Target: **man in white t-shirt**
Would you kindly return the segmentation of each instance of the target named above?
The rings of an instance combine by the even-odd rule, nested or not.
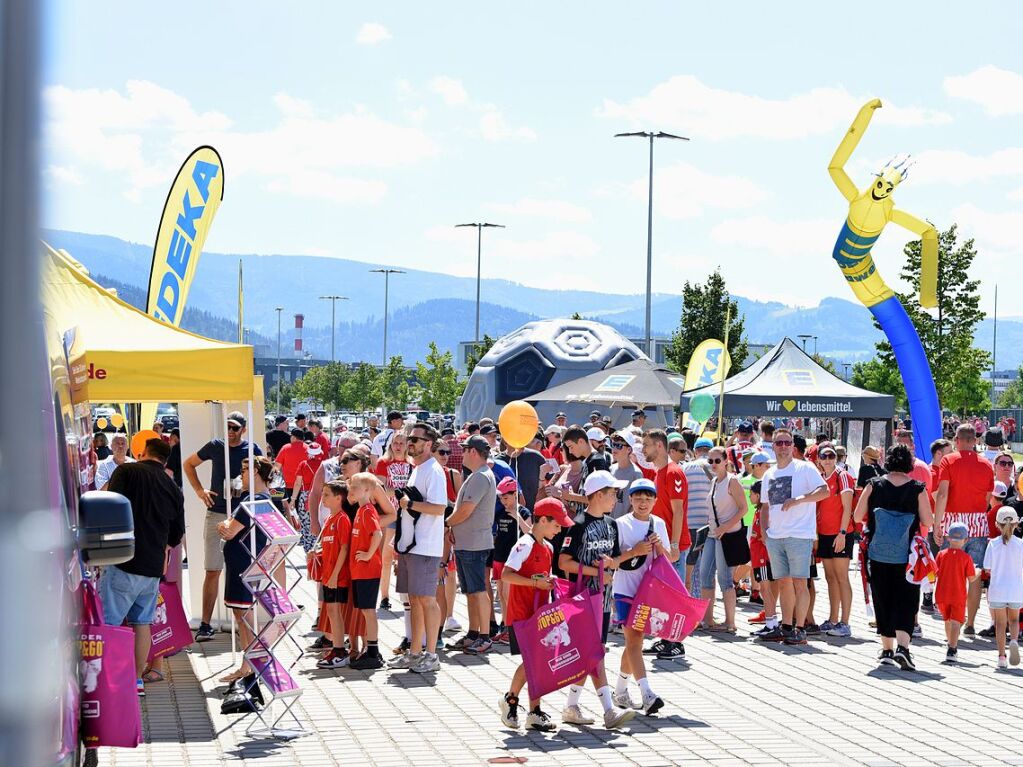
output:
[[[385,453],[394,434],[402,429],[404,425],[404,419],[402,415],[399,411],[390,411],[387,417],[387,428],[382,429],[373,439],[371,450],[371,455],[379,459]]]
[[[110,441],[111,455],[97,464],[95,486],[99,490],[106,490],[111,476],[117,467],[126,463],[132,463],[136,462],[128,453],[128,439],[126,435],[118,433],[113,435]]]
[[[816,502],[829,497],[828,487],[818,470],[809,462],[793,459],[793,435],[787,428],[779,428],[775,432],[773,445],[777,462],[765,475],[762,481],[761,500],[768,505],[767,520],[762,525],[766,530],[766,541],[773,576],[781,603],[782,623],[780,628],[759,637],[764,641],[783,641],[787,644],[806,644],[806,634],[802,626],[810,600],[808,585],[814,542],[817,536]]]
[[[406,494],[401,497],[399,503],[402,515],[418,518],[403,518],[396,550],[399,555],[396,591],[409,596],[411,607],[411,649],[407,667],[416,674],[440,670],[437,655],[430,651],[439,637],[441,617],[436,595],[444,544],[444,514],[447,507],[447,485],[443,469],[432,455],[434,446],[440,437],[437,431],[427,423],[416,423],[408,438],[408,455],[414,464],[407,488],[415,488],[422,500],[411,500]],[[419,653],[424,631],[427,645],[425,653]]]

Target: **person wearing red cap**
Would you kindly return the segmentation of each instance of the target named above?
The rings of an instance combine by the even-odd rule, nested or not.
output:
[[[494,526],[495,530],[491,569],[493,580],[497,582],[498,596],[502,610],[506,610],[508,585],[501,578],[506,560],[519,538],[530,533],[529,510],[518,502],[519,496],[519,485],[514,477],[505,477],[497,485],[498,499],[500,506],[495,518]],[[503,644],[509,641],[508,620],[507,615],[502,615],[504,625],[499,627],[492,640]]]
[[[554,584],[551,572],[554,553],[553,547],[549,541],[563,529],[568,529],[574,524],[561,501],[553,498],[544,498],[536,503],[534,509],[534,523],[529,533],[522,536],[512,548],[502,569],[501,581],[507,592],[507,600],[502,602],[505,611],[504,618],[508,628],[511,655],[521,654],[512,626],[513,622],[529,618],[537,608],[537,595],[541,606],[550,601],[550,593]],[[515,670],[508,691],[499,703],[502,723],[514,729],[519,727],[519,695],[526,682],[524,664],[519,664]],[[525,728],[542,731],[553,731],[558,728],[549,715],[541,710],[539,698],[530,699]]]

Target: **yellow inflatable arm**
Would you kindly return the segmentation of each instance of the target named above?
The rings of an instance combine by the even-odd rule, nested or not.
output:
[[[851,202],[859,195],[859,191],[843,168],[866,131],[875,110],[882,107],[882,102],[878,99],[874,99],[863,106],[860,110],[839,146],[836,150],[829,164],[828,170],[834,183],[844,197]]]
[[[931,308],[937,306],[936,290],[937,286],[938,250],[937,232],[934,226],[898,209],[893,209],[891,216],[891,221],[907,229],[921,237],[921,266],[920,289],[920,302],[922,307]]]

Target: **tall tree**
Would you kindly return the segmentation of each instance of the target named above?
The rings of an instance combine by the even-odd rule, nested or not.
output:
[[[983,373],[990,368],[990,354],[973,346],[975,327],[985,317],[980,308],[979,280],[970,279],[970,269],[977,254],[973,238],[958,243],[957,225],[953,224],[948,230],[939,233],[938,305],[933,314],[920,307],[918,300],[921,268],[921,249],[919,240],[908,242],[904,249],[906,261],[901,273],[902,279],[913,288],[910,294],[898,295],[916,329],[928,358],[942,407],[960,413],[984,411],[991,406]],[[878,358],[882,364],[896,368],[895,358],[889,342],[883,340],[877,344]]]
[[[395,407],[404,410],[408,405],[412,392],[412,387],[410,383],[411,373],[404,365],[402,357],[399,355],[391,357],[388,363],[381,372],[379,386],[382,399],[382,403],[385,407]]]
[[[449,413],[453,411],[462,388],[459,382],[458,375],[452,363],[452,355],[450,351],[441,353],[435,342],[430,342],[425,363],[417,363],[417,379],[421,389],[420,406],[431,412]]]
[[[682,291],[682,306],[679,327],[673,332],[670,343],[665,351],[665,358],[671,367],[685,374],[692,353],[701,342],[709,338],[724,340],[726,316],[730,305],[731,315],[728,348],[730,357],[736,369],[742,364],[747,355],[747,341],[744,330],[744,316],[738,312],[738,303],[730,298],[719,267],[708,278],[705,284],[685,282]]]
[[[344,397],[346,405],[360,411],[366,411],[376,408],[381,404],[382,398],[380,386],[380,373],[376,367],[368,363],[362,362],[349,374],[344,386]]]
[[[897,368],[893,365],[883,362],[876,357],[865,362],[858,362],[853,365],[851,380],[852,385],[878,393],[894,395],[897,408],[906,408],[906,396],[901,377]]]
[[[467,376],[471,376],[474,369],[480,360],[493,346],[497,340],[485,334],[479,343],[474,344],[472,350],[469,354],[467,360]]]
[[[277,393],[279,387],[280,389],[280,407],[283,412],[287,412],[291,408],[291,404],[294,398],[294,385],[282,380],[280,383],[270,387],[266,394],[265,401],[266,413],[276,412],[277,406]]]
[[[346,383],[350,375],[349,369],[343,363],[335,362],[326,365],[311,367],[302,378],[295,382],[293,389],[294,397],[310,399],[323,404],[331,409],[341,409],[349,406],[346,397]]]
[[[998,402],[998,407],[1005,408],[1023,408],[1023,366],[1020,366],[1016,379],[1012,381],[1004,392],[1000,396]]]

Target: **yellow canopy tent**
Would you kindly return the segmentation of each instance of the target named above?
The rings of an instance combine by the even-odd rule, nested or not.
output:
[[[205,338],[161,322],[119,299],[90,278],[86,270],[71,257],[43,243],[42,295],[47,337],[62,340],[69,360],[72,394],[75,401],[126,402],[248,401],[253,398],[253,350],[251,346],[226,343]]]

